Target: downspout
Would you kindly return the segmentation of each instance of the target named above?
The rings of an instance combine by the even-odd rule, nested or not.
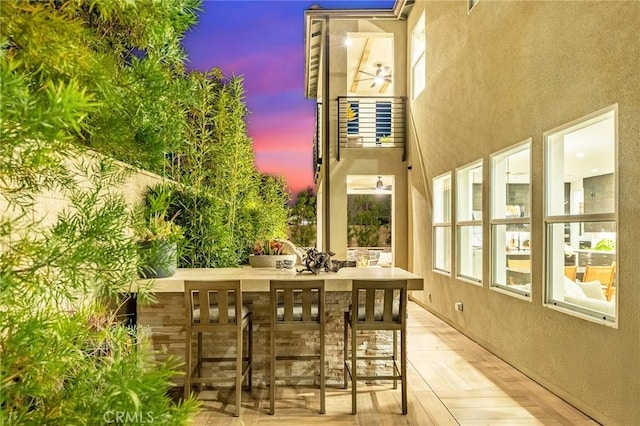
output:
[[[325,15],[324,49],[323,56],[323,85],[322,89],[323,103],[323,115],[322,119],[323,133],[323,157],[325,157],[322,165],[324,169],[323,190],[324,197],[323,210],[324,221],[323,232],[323,251],[327,252],[330,251],[330,235],[331,221],[330,214],[331,210],[330,205],[330,198],[331,194],[330,189],[330,145],[331,147],[330,138],[330,124],[329,120],[330,114],[330,109],[332,104],[329,100],[330,93],[329,86],[329,16]]]

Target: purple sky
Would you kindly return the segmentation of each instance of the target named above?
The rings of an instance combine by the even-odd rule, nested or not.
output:
[[[249,136],[253,139],[257,166],[261,171],[283,176],[293,194],[313,184],[312,148],[315,117],[315,101],[304,99],[304,11],[313,5],[319,5],[324,8],[391,8],[395,0],[375,1],[328,1],[298,0],[278,1],[270,0],[252,1],[230,0],[204,1],[198,24],[187,34],[184,44],[189,59],[188,68],[204,71],[218,66],[226,76],[235,75],[244,76],[246,102],[251,113],[248,119]]]

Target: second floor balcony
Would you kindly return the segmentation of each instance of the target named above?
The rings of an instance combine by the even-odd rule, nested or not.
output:
[[[345,148],[404,148],[406,135],[405,128],[406,106],[405,97],[338,97],[337,113],[338,117],[338,150]]]

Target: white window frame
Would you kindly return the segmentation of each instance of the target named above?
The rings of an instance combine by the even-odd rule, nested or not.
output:
[[[473,204],[473,184],[471,172],[479,169],[480,175],[481,195],[484,184],[483,177],[484,161],[481,159],[456,169],[456,245],[456,265],[455,269],[457,278],[463,281],[472,283],[478,285],[482,285],[483,267],[483,251],[484,243],[482,239],[483,230],[482,209],[482,198],[478,217],[474,215]],[[463,269],[462,262],[472,262],[471,270],[476,263],[476,254],[473,249],[473,242],[462,229],[465,228],[477,228],[480,227],[480,250],[479,254],[480,272],[480,278],[470,275],[466,275],[461,272],[464,269],[469,270],[469,265]],[[463,259],[463,254],[468,255]]]
[[[451,276],[451,241],[452,231],[451,212],[453,189],[452,172],[450,171],[439,176],[433,178],[432,188],[433,198],[433,204],[432,209],[433,213],[432,220],[432,229],[433,233],[432,240],[432,257],[433,271]],[[448,234],[448,238],[442,241],[446,247],[440,247],[438,236],[440,231]],[[439,256],[443,257],[441,263]],[[448,186],[448,197],[447,194],[447,184]]]
[[[509,285],[507,281],[508,270],[507,255],[510,250],[506,240],[507,232],[507,227],[512,226],[529,229],[529,244],[531,244],[531,196],[532,192],[531,165],[531,153],[532,137],[490,155],[490,173],[491,177],[490,192],[490,247],[489,251],[490,261],[490,288],[509,295],[531,301],[531,291],[515,285]],[[507,165],[503,159],[516,155],[525,150],[529,150],[528,167],[528,181],[529,187],[527,204],[528,208],[523,212],[524,216],[508,217],[511,212],[506,209],[506,204],[508,172]],[[531,266],[529,272],[529,284],[531,284]],[[528,258],[531,262],[531,248],[530,246]],[[526,273],[521,275],[526,281]],[[497,229],[504,227],[504,231]]]
[[[565,303],[562,289],[553,285],[553,269],[559,269],[559,265],[553,263],[560,259],[553,255],[553,251],[564,250],[564,241],[558,241],[551,229],[556,224],[569,224],[576,227],[582,227],[584,223],[603,222],[613,222],[617,231],[618,227],[617,205],[619,197],[617,148],[618,140],[617,128],[618,122],[618,106],[615,104],[543,133],[545,166],[544,179],[545,194],[544,199],[544,245],[545,249],[544,264],[544,306],[577,317],[611,327],[617,328],[618,322],[618,290],[612,298],[615,306],[613,315],[594,309],[584,308],[575,304]],[[613,130],[614,148],[614,204],[613,211],[602,213],[558,213],[551,198],[560,196],[548,184],[551,179],[558,179],[557,171],[553,161],[557,162],[559,156],[564,163],[564,151],[558,151],[563,146],[550,146],[561,136],[563,141],[565,135],[593,125],[612,118],[614,121]],[[614,255],[616,266],[619,254],[616,248]],[[616,286],[620,286],[616,276]]]
[[[412,31],[411,42],[411,87],[412,99],[415,99],[423,92],[426,87],[426,29],[425,14],[423,10]]]

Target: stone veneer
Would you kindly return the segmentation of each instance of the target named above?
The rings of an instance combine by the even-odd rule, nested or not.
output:
[[[147,327],[159,360],[164,360],[171,355],[184,360],[185,344],[185,318],[184,293],[156,293],[157,303],[150,305],[137,305],[137,322],[139,326]],[[343,380],[343,341],[344,311],[348,308],[351,298],[351,292],[325,292],[326,320],[325,356],[327,384],[341,384]],[[270,340],[269,293],[243,293],[243,303],[249,307],[253,313],[254,328],[253,345],[253,385],[264,386],[268,383]],[[319,339],[317,332],[301,331],[278,339],[280,353],[312,354],[316,349]],[[205,338],[203,348],[204,356],[234,356],[235,352],[234,336],[229,333],[216,333]],[[391,347],[392,337],[390,332],[369,332],[366,337],[358,339],[360,347],[369,355],[382,351],[386,351]],[[313,366],[306,362],[278,361],[279,374],[286,368],[286,375],[296,375],[313,374],[318,365],[315,361]],[[202,375],[211,374],[211,369],[220,367],[206,364]],[[177,386],[183,386],[183,377],[174,377]],[[228,363],[228,369],[233,368],[233,363]],[[376,368],[376,364],[371,364],[370,369]]]

